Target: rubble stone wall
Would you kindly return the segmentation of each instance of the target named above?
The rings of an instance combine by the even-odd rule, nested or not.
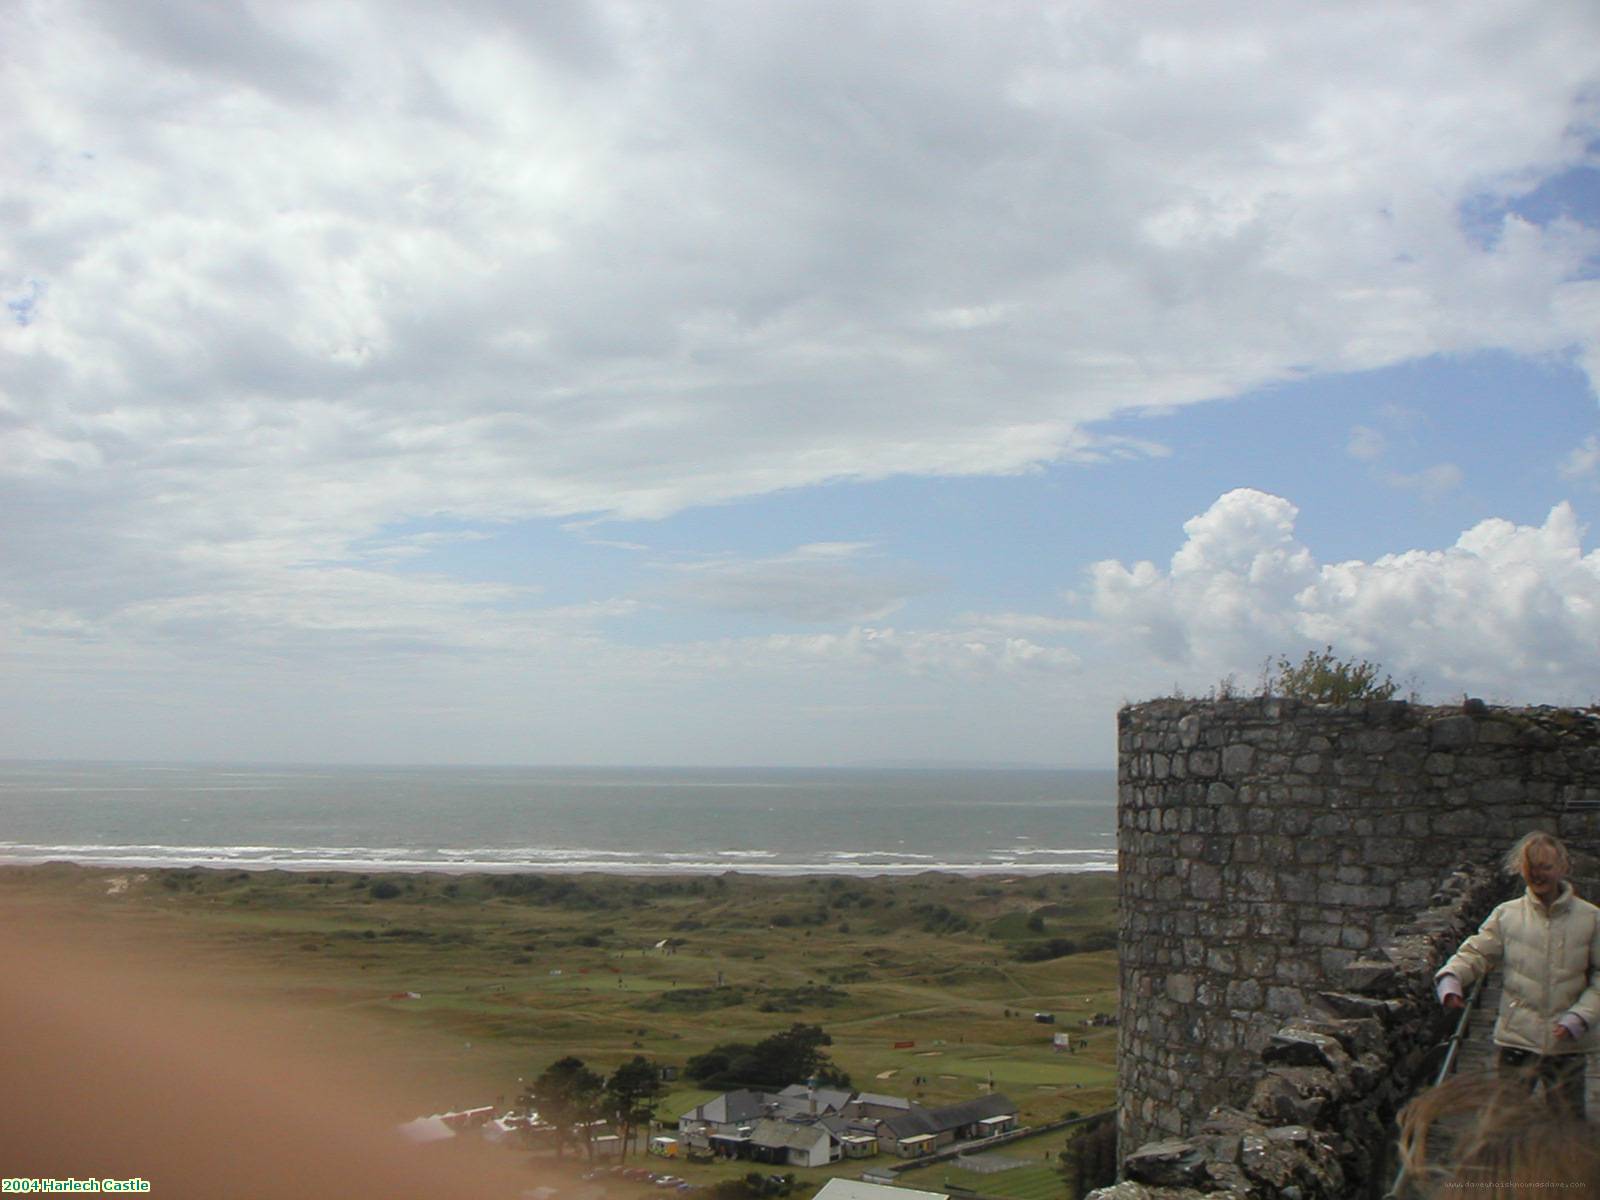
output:
[[[1188,1136],[1123,1148],[1122,1183],[1090,1194],[1089,1200],[1200,1200],[1204,1195],[1315,1200],[1381,1195],[1391,1180],[1386,1151],[1396,1112],[1415,1088],[1438,1073],[1440,1047],[1457,1019],[1437,1005],[1430,982],[1435,969],[1506,891],[1505,877],[1493,867],[1466,867],[1449,875],[1424,909],[1402,924],[1394,936],[1338,971],[1329,988],[1312,997],[1307,1011],[1278,1027],[1249,1065],[1247,1090],[1239,1108],[1216,1107],[1204,1116]]]
[[[1473,700],[1446,708],[1392,701],[1330,706],[1269,697],[1212,701],[1160,700],[1125,708],[1119,715],[1119,860],[1121,913],[1119,1043],[1119,1131],[1124,1151],[1152,1139],[1187,1135],[1214,1105],[1240,1105],[1250,1093],[1262,1053],[1286,1018],[1310,1011],[1311,1000],[1351,963],[1392,939],[1397,927],[1427,905],[1440,880],[1462,863],[1494,863],[1517,837],[1534,827],[1556,832],[1578,851],[1600,849],[1600,716],[1571,709],[1489,707]]]

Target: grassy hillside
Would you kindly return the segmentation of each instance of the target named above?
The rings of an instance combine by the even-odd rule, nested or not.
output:
[[[968,1098],[992,1083],[1019,1103],[1026,1123],[1107,1106],[1113,1101],[1115,1030],[1083,1028],[1082,1017],[1115,1008],[1116,955],[1106,950],[1029,963],[1017,960],[1017,948],[1051,938],[1081,939],[1114,928],[1114,881],[1110,876],[843,878],[549,876],[101,870],[52,865],[0,869],[0,901],[14,918],[33,906],[71,913],[86,925],[151,934],[205,986],[304,1014],[307,1039],[322,1039],[335,1054],[344,1032],[357,1028],[391,1060],[401,1080],[392,1099],[397,1115],[494,1101],[567,1053],[604,1072],[637,1053],[675,1065],[721,1041],[758,1039],[798,1021],[821,1024],[835,1039],[831,1054],[861,1088],[913,1096],[929,1106]],[[1087,1034],[1087,1048],[1072,1055],[1054,1052],[1050,1036],[1059,1030]],[[683,1080],[663,1116],[703,1097]],[[1034,1023],[1036,1009],[1057,1013],[1056,1026]]]

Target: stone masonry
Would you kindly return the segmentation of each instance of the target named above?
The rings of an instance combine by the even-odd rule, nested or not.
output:
[[[1423,909],[1401,925],[1395,936],[1345,967],[1313,1001],[1311,1009],[1278,1027],[1252,1068],[1243,1108],[1214,1107],[1188,1137],[1123,1148],[1121,1184],[1092,1193],[1088,1200],[1327,1200],[1382,1194],[1394,1171],[1386,1156],[1399,1107],[1439,1070],[1439,1047],[1457,1021],[1436,1002],[1431,981],[1435,970],[1509,888],[1509,881],[1493,866],[1479,866],[1451,872]]]
[[[1391,701],[1329,706],[1268,697],[1217,701],[1160,700],[1125,708],[1119,715],[1119,868],[1121,884],[1119,1131],[1124,1152],[1150,1140],[1188,1135],[1214,1106],[1244,1104],[1262,1054],[1286,1018],[1308,1011],[1311,999],[1352,962],[1389,941],[1397,926],[1426,906],[1439,880],[1460,864],[1494,862],[1519,835],[1535,827],[1556,832],[1581,853],[1600,849],[1600,714],[1569,709],[1488,707],[1475,700],[1445,708]]]

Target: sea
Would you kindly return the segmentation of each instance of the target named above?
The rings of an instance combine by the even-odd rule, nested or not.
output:
[[[0,762],[0,863],[67,861],[85,865],[363,871],[706,873],[901,875],[928,871],[1010,875],[1114,870],[1115,864],[1115,772],[1111,770],[433,767],[206,764]]]

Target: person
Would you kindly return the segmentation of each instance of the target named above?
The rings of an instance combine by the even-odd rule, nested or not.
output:
[[[1565,846],[1554,835],[1535,831],[1519,839],[1505,859],[1506,873],[1521,875],[1527,886],[1522,896],[1497,906],[1474,935],[1466,940],[1436,974],[1437,995],[1447,1009],[1464,1007],[1464,988],[1504,963],[1503,993],[1493,1033],[1501,1072],[1526,1072],[1532,1084],[1543,1083],[1550,1100],[1579,1118],[1584,1112],[1584,1070],[1600,1017],[1600,908],[1579,898],[1566,878],[1572,864]]]

